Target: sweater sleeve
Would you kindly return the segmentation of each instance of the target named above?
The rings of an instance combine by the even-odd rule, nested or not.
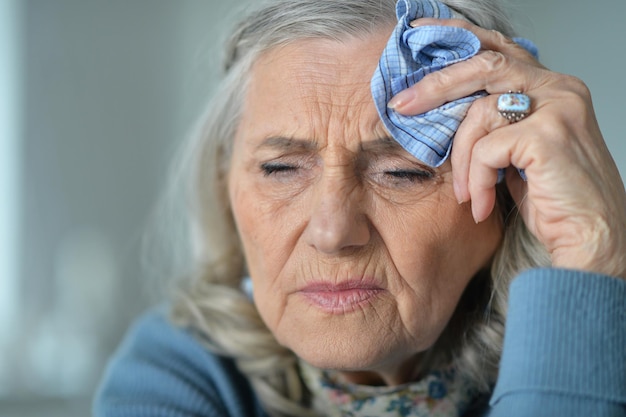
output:
[[[521,274],[511,285],[504,344],[499,377],[491,401],[490,417],[541,416],[586,416],[626,416],[626,280],[577,271],[553,269],[535,269]]]
[[[167,319],[163,308],[150,312],[136,322],[131,328],[118,350],[109,363],[95,397],[93,413],[95,417],[188,417],[259,416],[263,415],[248,383],[230,360],[211,354],[188,332],[171,324]]]

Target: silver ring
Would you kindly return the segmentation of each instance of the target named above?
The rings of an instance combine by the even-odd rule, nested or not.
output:
[[[520,91],[516,92],[510,91],[508,93],[502,94],[498,97],[497,108],[500,115],[505,118],[511,123],[517,122],[525,118],[530,113],[531,101],[530,97]]]

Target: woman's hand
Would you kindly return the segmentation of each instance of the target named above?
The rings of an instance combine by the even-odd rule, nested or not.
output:
[[[481,40],[483,51],[470,59],[426,76],[422,81],[397,95],[390,103],[394,110],[407,115],[418,114],[484,89],[489,95],[474,102],[455,136],[451,157],[455,193],[459,202],[471,201],[473,215],[477,223],[487,218],[495,206],[495,188],[499,168],[507,168],[506,179],[510,191],[528,228],[545,246],[551,255],[553,266],[586,270],[626,278],[626,193],[619,173],[602,137],[594,112],[589,91],[581,81],[573,77],[551,72],[541,65],[525,50],[498,32],[483,29],[461,20],[419,19],[414,25],[447,25],[463,27],[471,31]],[[519,90],[532,98],[531,112],[525,119],[511,124],[497,112],[497,100],[500,94]],[[512,166],[524,170],[528,181],[523,180]]]

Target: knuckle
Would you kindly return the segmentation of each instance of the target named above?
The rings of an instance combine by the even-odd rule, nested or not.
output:
[[[571,76],[564,76],[564,87],[558,96],[559,106],[554,106],[554,124],[557,124],[567,129],[575,131],[582,129],[594,118],[593,113],[590,109],[592,108],[591,101],[591,95],[587,86],[578,78]]]
[[[508,59],[503,53],[496,51],[488,50],[481,53],[476,56],[478,62],[483,68],[487,73],[495,73],[500,71],[508,65]]]
[[[581,121],[583,121],[587,118],[584,117],[588,114],[588,110],[587,101],[579,94],[575,93],[567,100],[568,104],[567,108],[569,113],[561,112],[563,118],[567,118],[566,120],[572,119],[572,115],[574,115],[574,119]]]
[[[486,97],[482,98],[475,101],[470,108],[470,110],[472,110],[478,114],[483,115],[487,112],[489,112],[493,110],[493,104],[491,100],[490,99],[490,95]]]
[[[470,107],[467,113],[466,118],[474,121],[474,123],[480,124],[486,133],[488,131],[498,126],[498,123],[493,123],[492,116],[497,116],[496,122],[500,122],[501,117],[496,110],[496,104],[487,95],[487,97],[475,100]]]
[[[449,87],[453,81],[446,70],[442,69],[443,70],[433,72],[425,76],[426,79],[428,77],[430,88],[435,91],[443,89],[441,88]]]
[[[492,33],[494,34],[496,42],[501,44],[506,47],[518,47],[518,44],[511,38],[505,35],[501,32],[493,29]]]
[[[579,78],[575,76],[571,75],[563,75],[565,85],[569,90],[573,92],[586,101],[590,100],[591,93],[587,85]]]
[[[483,158],[486,156],[487,152],[486,153],[487,147],[487,143],[484,141],[478,140],[474,145],[471,151],[471,158],[474,163],[482,162]]]

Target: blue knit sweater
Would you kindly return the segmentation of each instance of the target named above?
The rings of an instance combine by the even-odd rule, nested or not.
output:
[[[626,416],[626,281],[582,272],[553,269],[537,269],[524,272],[511,284],[504,348],[499,378],[489,404],[479,415],[492,417],[593,416]],[[198,343],[190,333],[169,323],[164,309],[148,312],[135,324],[110,362],[94,402],[94,417],[213,417],[266,416],[249,384],[230,359],[211,354]]]

